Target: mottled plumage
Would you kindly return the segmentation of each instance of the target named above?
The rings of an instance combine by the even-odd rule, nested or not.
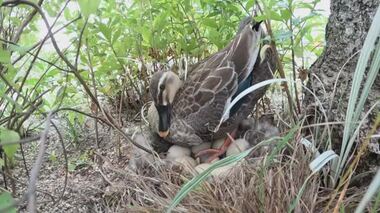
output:
[[[236,108],[231,111],[230,116],[220,127],[218,131],[214,132],[227,106],[238,93],[250,86],[259,82],[272,78],[272,70],[275,68],[271,49],[266,47],[265,52],[270,57],[260,58],[260,38],[262,34],[262,29],[257,23],[252,26],[248,20],[252,19],[245,19],[241,24],[239,28],[238,33],[227,47],[205,59],[193,67],[187,80],[183,85],[179,83],[167,82],[168,80],[173,81],[179,81],[172,72],[160,72],[155,74],[152,79],[150,87],[151,93],[156,107],[160,116],[160,135],[163,135],[165,140],[174,144],[185,146],[194,146],[206,141],[210,141],[226,136],[226,133],[231,131],[236,128],[240,121],[247,117],[254,107],[256,103],[265,93],[267,87],[259,89],[243,98],[238,104]],[[161,133],[166,130],[165,124],[169,120],[169,135]],[[173,87],[173,85],[182,85],[181,88],[177,87]],[[166,115],[168,110],[170,115]]]

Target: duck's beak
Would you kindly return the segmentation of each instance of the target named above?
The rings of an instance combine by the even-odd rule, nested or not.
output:
[[[169,130],[165,131],[159,131],[159,136],[162,138],[164,138],[168,136],[169,132]]]
[[[169,132],[170,122],[171,110],[171,106],[169,105],[163,106],[165,105],[156,105],[159,117],[159,136],[162,138],[164,138],[168,136]]]

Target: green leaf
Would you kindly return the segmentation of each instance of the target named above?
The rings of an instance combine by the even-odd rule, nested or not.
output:
[[[111,42],[111,30],[107,25],[100,23],[99,25],[99,29],[102,34],[103,34],[107,41]]]
[[[6,207],[7,211],[5,212],[9,213],[16,213],[16,209],[15,207],[7,208],[14,203],[14,199],[13,198],[9,192],[3,192],[0,196],[0,212],[4,212],[3,209],[5,209]]]
[[[112,44],[116,42],[120,37],[122,33],[122,31],[120,28],[116,30],[117,31],[113,33],[112,38]]]
[[[280,11],[282,19],[286,21],[290,19],[291,17],[291,12],[289,10],[285,9],[286,10],[282,10]]]
[[[245,6],[245,10],[246,8],[249,12],[253,6],[255,2],[255,0],[248,0]]]
[[[152,43],[152,33],[150,29],[146,27],[141,27],[140,30],[140,32],[143,38],[144,42],[147,42],[145,43],[151,45]]]
[[[206,26],[213,28],[217,28],[218,26],[214,19],[206,18],[203,19],[203,24]]]
[[[76,165],[74,163],[70,162],[69,161],[68,168],[69,173],[70,172],[74,172],[76,168]]]
[[[1,48],[0,51],[0,63],[10,63],[10,60],[11,56],[10,52]]]
[[[14,131],[3,128],[0,128],[0,144],[4,144],[9,143],[16,142],[20,140],[20,137],[18,133]],[[4,151],[8,157],[8,158],[12,159],[14,155],[19,147],[19,144],[11,144],[7,145],[4,145],[3,147]]]
[[[280,21],[284,20],[283,19],[278,13],[274,11],[270,11],[270,12],[269,16],[271,20]]]
[[[20,55],[24,55],[31,47],[31,45],[26,46],[22,46],[11,44],[10,43],[9,48],[12,51],[18,52]]]
[[[95,13],[99,6],[100,2],[100,0],[78,0],[79,5],[80,9],[81,12],[84,17],[88,18],[91,14]]]
[[[155,18],[153,24],[154,29],[158,32],[161,32],[164,27],[166,23],[166,17],[168,16],[167,14],[163,12],[164,13],[162,13]]]

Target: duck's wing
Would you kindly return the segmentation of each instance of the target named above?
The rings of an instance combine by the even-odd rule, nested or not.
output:
[[[253,110],[259,99],[264,96],[265,92],[269,88],[269,84],[256,90],[241,99],[241,102],[238,110],[230,116],[230,118],[223,123],[216,135],[224,135],[226,132],[231,131],[231,126],[235,126],[248,116]],[[263,81],[268,80],[273,78],[273,74],[277,67],[276,60],[273,49],[269,45],[265,45],[265,46],[261,48],[260,55],[258,58],[254,67],[254,71],[252,74],[252,80],[251,84],[254,85]]]
[[[258,55],[259,49],[259,41],[261,33],[261,28],[255,29],[248,24],[233,40],[226,48],[206,59],[195,67],[190,77],[184,86],[184,88],[180,94],[176,99],[174,106],[176,117],[185,118],[190,125],[196,128],[195,132],[207,132],[215,128],[224,112],[225,109],[238,90],[239,84],[245,81],[252,71]]]
[[[176,117],[185,119],[189,125],[193,127],[196,132],[207,132],[205,126],[213,126],[212,122],[220,119],[223,113],[227,99],[235,90],[237,83],[237,75],[234,71],[234,67],[228,66],[220,67],[213,71],[207,70],[201,75],[198,77],[203,78],[203,81],[197,81],[190,83],[185,87],[174,108],[175,109]]]

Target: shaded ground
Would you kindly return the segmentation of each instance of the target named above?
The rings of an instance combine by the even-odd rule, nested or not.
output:
[[[95,133],[82,129],[77,132],[80,137],[76,143],[64,141],[68,157],[68,166],[67,185],[61,200],[58,200],[62,194],[65,184],[66,169],[62,146],[56,133],[52,129],[48,139],[48,147],[45,154],[45,160],[40,172],[37,188],[39,190],[37,194],[38,209],[43,212],[93,212],[97,210],[101,210],[105,205],[105,198],[112,190],[112,186],[108,179],[109,171],[104,171],[105,168],[122,171],[126,169],[130,154],[130,145],[124,141],[120,141],[120,151],[114,147],[117,147],[116,142],[120,140],[107,128],[103,128],[99,125],[100,132],[99,135],[101,140],[99,149],[96,146]],[[26,177],[26,173],[22,163],[21,156],[19,156],[18,164],[13,171],[14,177],[17,177],[16,182],[16,188],[18,197],[25,192]],[[24,146],[26,160],[28,169],[30,170],[34,162],[38,149],[37,141],[35,144],[28,144]],[[69,132],[65,132],[68,128],[63,125],[58,127],[67,140]],[[25,211],[25,205],[20,209]],[[89,120],[88,125],[93,122]],[[114,181],[114,177],[110,178]]]

